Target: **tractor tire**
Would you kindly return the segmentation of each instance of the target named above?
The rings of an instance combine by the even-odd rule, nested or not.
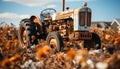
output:
[[[18,36],[19,42],[21,46],[25,46],[29,47],[33,45],[33,44],[37,44],[38,43],[37,39],[33,40],[32,39],[31,37],[33,36],[37,36],[36,25],[34,22],[29,19],[23,19],[22,21],[21,19],[20,26],[18,32]],[[26,32],[24,37],[23,34],[24,36],[24,31],[25,32]],[[24,39],[23,38],[25,38],[25,42]]]
[[[46,44],[52,48],[54,54],[55,53],[56,53],[62,50],[63,46],[63,40],[59,33],[55,32],[50,32],[47,37],[46,40]]]
[[[94,48],[97,49],[101,49],[101,41],[99,35],[95,33],[92,33],[92,41],[96,42],[95,43],[95,44]]]
[[[85,40],[84,43],[84,47],[89,49],[88,50],[91,48],[96,49],[101,49],[101,42],[100,38],[96,33],[92,33],[92,39],[90,40]]]

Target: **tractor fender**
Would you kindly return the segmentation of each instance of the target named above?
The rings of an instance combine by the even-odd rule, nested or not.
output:
[[[32,22],[38,23],[41,27],[42,25],[42,23],[38,17],[34,15],[33,15],[29,18],[32,20],[34,21]]]
[[[36,23],[38,30],[39,33],[43,33],[43,25],[41,21],[37,16],[33,15],[30,17],[30,21],[31,20],[35,23]]]

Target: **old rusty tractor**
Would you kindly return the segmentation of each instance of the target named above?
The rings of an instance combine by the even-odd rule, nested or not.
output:
[[[99,36],[97,34],[93,33],[90,32],[91,24],[91,13],[92,15],[91,9],[87,7],[87,3],[85,2],[83,6],[79,8],[71,10],[68,9],[64,10],[64,4],[65,0],[63,0],[63,7],[62,12],[56,12],[56,10],[52,8],[48,8],[41,11],[40,16],[41,19],[40,19],[36,16],[31,16],[30,18],[21,20],[19,30],[19,41],[21,45],[21,46],[26,45],[28,47],[33,46],[31,45],[37,44],[39,40],[44,39],[42,40],[46,40],[46,44],[50,46],[53,50],[55,52],[60,51],[60,50],[65,48],[66,47],[84,48],[90,49],[92,48],[96,49],[100,49],[101,47],[101,42]]]

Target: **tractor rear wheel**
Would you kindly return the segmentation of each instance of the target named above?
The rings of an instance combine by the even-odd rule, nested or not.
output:
[[[52,49],[54,53],[61,51],[61,50],[63,47],[63,40],[61,36],[59,36],[61,35],[56,32],[50,32],[47,37],[46,40],[46,44],[50,46]]]
[[[85,48],[91,49],[90,48],[96,49],[100,49],[101,47],[101,42],[100,38],[96,33],[92,33],[92,39],[90,40],[85,40],[84,43]]]
[[[37,34],[36,25],[34,22],[29,19],[23,19],[22,21],[21,19],[19,30],[18,29],[18,34],[19,42],[21,46],[25,46],[29,47],[33,45],[33,44],[37,44],[38,42],[36,38]]]

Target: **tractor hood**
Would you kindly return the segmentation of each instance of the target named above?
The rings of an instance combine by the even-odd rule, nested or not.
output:
[[[60,12],[53,14],[52,19],[53,20],[59,20],[64,19],[73,18],[74,20],[74,17],[78,17],[79,16],[79,12],[86,12],[86,8],[87,10],[87,12],[91,12],[91,9],[87,7],[83,7],[85,6],[78,8],[70,10],[68,10]]]

